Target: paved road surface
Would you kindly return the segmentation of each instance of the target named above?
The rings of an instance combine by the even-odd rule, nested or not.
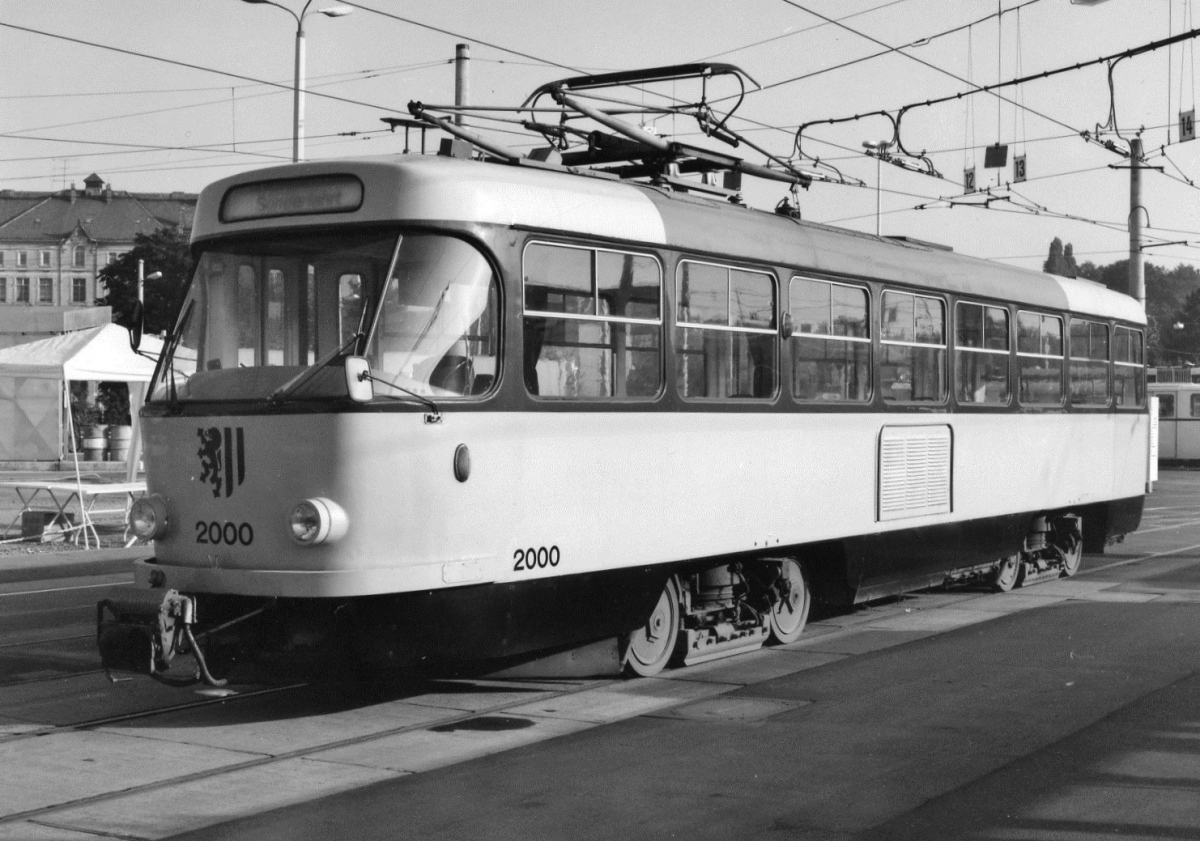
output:
[[[1103,557],[1087,557],[1080,576],[1000,596],[972,590],[935,591],[818,619],[800,643],[637,681],[460,681],[385,687],[313,687],[220,699],[137,681],[113,687],[93,672],[78,642],[18,639],[12,626],[0,625],[0,706],[0,768],[22,768],[0,788],[0,839],[82,841],[99,837],[218,839],[662,839],[1078,839],[1102,837],[1173,839],[1200,835],[1200,473],[1166,473],[1150,502],[1143,530]],[[35,629],[53,630],[54,622],[38,612],[64,608],[30,582],[0,585],[0,604],[22,605]],[[83,588],[103,579],[65,577],[54,586],[81,612]],[[25,656],[30,642],[40,643],[41,662]],[[66,676],[35,676],[55,662]]]

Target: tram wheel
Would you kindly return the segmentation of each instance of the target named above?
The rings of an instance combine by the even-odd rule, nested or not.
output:
[[[1003,559],[997,565],[992,583],[992,587],[995,592],[1008,592],[1019,586],[1022,568],[1021,556],[1018,552]]]
[[[663,670],[673,655],[680,627],[680,596],[677,581],[673,577],[668,580],[656,605],[644,625],[621,638],[622,665],[627,675],[647,677],[655,675]]]
[[[1062,557],[1062,575],[1065,577],[1074,577],[1080,568],[1083,550],[1082,540],[1074,539],[1069,547],[1059,547]]]
[[[780,562],[780,577],[772,589],[772,597],[769,618],[769,628],[770,638],[777,643],[784,644],[794,642],[800,638],[805,627],[811,604],[811,593],[804,569],[798,561],[788,558]]]

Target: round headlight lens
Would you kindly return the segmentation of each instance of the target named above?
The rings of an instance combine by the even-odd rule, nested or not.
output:
[[[128,522],[130,529],[138,539],[145,541],[163,537],[167,533],[169,525],[165,500],[160,496],[154,494],[134,501],[129,511]]]
[[[311,501],[306,500],[295,505],[290,514],[290,525],[292,538],[302,544],[310,544],[318,541],[321,531],[321,514]]]
[[[289,519],[290,532],[293,540],[302,545],[312,545],[339,540],[348,530],[348,517],[342,508],[330,500],[323,498],[312,498],[297,503],[290,512]]]

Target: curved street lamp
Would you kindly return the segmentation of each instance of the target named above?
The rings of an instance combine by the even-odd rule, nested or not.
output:
[[[293,162],[299,162],[303,155],[304,127],[305,43],[305,36],[303,28],[303,20],[310,14],[309,7],[314,0],[307,0],[299,14],[273,0],[241,0],[246,3],[268,5],[281,9],[291,15],[296,22],[295,51],[293,140]],[[311,13],[318,13],[330,17],[339,17],[351,14],[354,8],[346,6],[333,6],[323,9],[314,9]]]

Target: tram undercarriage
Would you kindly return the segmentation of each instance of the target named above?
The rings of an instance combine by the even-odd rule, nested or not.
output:
[[[652,676],[670,664],[688,666],[756,649],[767,643],[787,644],[800,639],[813,601],[814,560],[782,557],[737,560],[665,572],[651,568],[575,581],[550,579],[536,594],[485,588],[432,593],[350,599],[257,599],[243,596],[191,595],[153,589],[135,600],[104,600],[98,605],[97,632],[104,668],[145,673],[167,681],[220,684],[244,666],[258,673],[356,669],[361,674],[420,669],[427,664],[508,658],[565,645],[588,643],[632,627],[618,637],[620,664],[629,676]],[[997,592],[1077,573],[1083,550],[1082,517],[1068,514],[1034,517],[1021,550],[999,560],[956,569],[944,575],[943,585],[988,584]],[[195,662],[188,668],[167,675],[179,657]],[[549,604],[555,604],[561,616],[546,617]],[[571,637],[563,638],[562,627],[571,627]]]

